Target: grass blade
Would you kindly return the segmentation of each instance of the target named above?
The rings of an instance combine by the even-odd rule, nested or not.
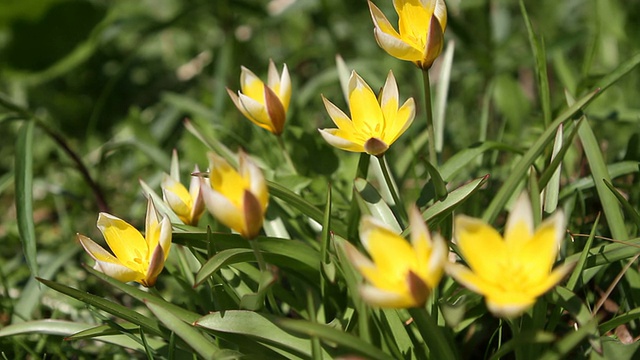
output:
[[[18,228],[22,243],[25,258],[33,277],[38,277],[38,266],[36,257],[37,253],[35,229],[33,217],[33,138],[35,121],[28,121],[24,123],[19,131],[16,143],[15,165],[16,173],[15,189],[16,195],[16,205]]]

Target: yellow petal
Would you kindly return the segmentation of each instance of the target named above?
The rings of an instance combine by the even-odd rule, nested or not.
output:
[[[463,257],[473,271],[479,276],[485,279],[498,279],[503,276],[504,264],[509,258],[505,244],[498,232],[490,226],[480,220],[464,216],[463,215],[456,216],[454,232],[455,239]]]
[[[394,0],[394,6],[398,14],[399,20],[399,31],[401,39],[417,49],[424,49],[425,47],[427,33],[435,6],[435,1],[425,1],[424,4],[419,0]]]
[[[397,112],[395,119],[387,119],[387,128],[385,136],[385,141],[390,144],[394,143],[397,139],[400,136],[407,130],[412,123],[414,119],[415,115],[415,104],[413,98],[409,98],[400,108]]]
[[[81,234],[77,234],[77,238],[85,250],[96,262],[94,268],[99,271],[117,279],[118,280],[124,282],[134,281],[142,276],[134,270],[130,269],[124,265],[115,257],[89,238]]]
[[[519,316],[534,304],[537,298],[528,296],[523,293],[507,293],[503,294],[498,294],[495,296],[486,298],[487,309],[496,316],[503,318],[513,318]]]
[[[566,263],[557,267],[550,274],[537,284],[533,285],[528,289],[528,293],[533,296],[539,296],[545,293],[552,288],[558,284],[575,266],[575,261],[570,263]]]
[[[239,233],[243,232],[244,224],[243,213],[241,207],[234,205],[229,199],[219,192],[207,187],[203,186],[202,191],[204,203],[211,214],[223,224],[229,228]]]
[[[256,101],[264,106],[265,104],[264,93],[264,89],[265,85],[252,71],[243,66],[241,68],[241,76],[240,80],[241,86],[241,92],[246,96]]]
[[[389,291],[369,285],[362,285],[359,289],[360,294],[365,301],[370,304],[376,306],[388,308],[408,308],[417,306],[416,302],[408,292],[399,292]]]
[[[189,224],[191,215],[192,205],[191,195],[183,185],[172,178],[169,175],[165,174],[162,184],[163,196],[164,200],[178,217],[179,217],[184,224]]]
[[[346,114],[323,96],[322,95],[323,102],[327,111],[327,112],[334,123],[338,128],[348,133],[355,134],[356,132],[351,120]]]
[[[552,266],[556,259],[560,241],[564,235],[564,216],[560,211],[544,221],[538,228],[529,242],[522,247],[519,252],[514,253],[514,261],[518,262],[522,268],[523,273],[526,273],[532,283],[537,283],[549,275]]]
[[[509,247],[516,249],[529,242],[533,234],[533,218],[532,207],[527,193],[523,191],[519,196],[514,205],[507,219],[505,226],[504,238]]]
[[[348,151],[357,152],[365,152],[363,144],[359,144],[347,139],[348,138],[344,138],[349,135],[342,132],[338,129],[318,129],[322,137],[331,145],[340,149]],[[338,137],[338,134],[343,135]]]
[[[415,62],[423,60],[423,48],[418,49],[405,42],[399,38],[390,35],[375,27],[374,34],[377,44],[390,55],[399,59]]]
[[[383,115],[378,102],[377,98],[371,89],[357,73],[353,72],[349,84],[350,93],[349,96],[349,103],[353,125],[359,132],[364,134],[366,138],[376,137],[380,139],[385,125]]]
[[[147,258],[148,254],[147,243],[138,230],[124,221],[116,217],[106,213],[100,213],[97,223],[98,228],[102,233],[107,243],[118,259],[125,266],[140,272],[146,271],[142,262]]]
[[[408,242],[390,229],[386,225],[371,217],[367,216],[362,219],[360,227],[360,235],[363,245],[367,250],[373,261],[376,266],[375,271],[362,274],[374,285],[379,288],[387,290],[400,289],[406,289],[406,277],[409,270],[417,268],[417,260],[415,252]]]
[[[264,103],[264,98],[262,103],[243,94],[239,94],[239,102],[246,112],[247,118],[255,124],[273,133],[275,130],[272,123],[267,109]]]
[[[247,154],[241,151],[239,154],[239,173],[248,185],[247,189],[256,197],[264,212],[266,210],[268,203],[269,197],[267,185],[261,170]]]
[[[443,31],[443,33],[447,26],[447,11],[446,4],[444,0],[436,0],[436,6],[435,4],[434,14],[438,20],[440,24]]]
[[[246,239],[253,239],[258,235],[262,227],[264,216],[264,209],[261,205],[256,197],[249,191],[245,191],[243,205],[243,227],[241,233]]]

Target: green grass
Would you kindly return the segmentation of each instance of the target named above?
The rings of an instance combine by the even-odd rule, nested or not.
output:
[[[440,355],[461,358],[633,358],[639,334],[640,274],[637,269],[640,238],[640,83],[639,4],[620,0],[530,1],[449,1],[445,46],[451,52],[441,55],[430,72],[438,157],[429,159],[422,70],[389,56],[375,42],[369,10],[365,1],[316,0],[280,1],[155,0],[102,2],[59,0],[28,1],[0,4],[0,135],[0,207],[5,210],[0,220],[0,358],[131,358],[178,359],[186,357],[319,359],[350,355],[372,358],[427,359]],[[537,209],[536,222],[546,218],[556,206],[567,216],[567,233],[557,261],[577,261],[576,271],[521,317],[505,322],[489,314],[482,298],[445,277],[427,303],[428,311],[379,309],[366,304],[357,292],[361,279],[342,251],[344,240],[359,245],[357,227],[361,214],[372,214],[406,234],[410,233],[404,212],[410,204],[417,204],[430,228],[451,240],[453,218],[457,213],[484,219],[501,232],[513,202],[522,189],[529,192]],[[140,229],[144,228],[145,194],[151,190],[160,200],[162,172],[169,172],[172,149],[180,153],[182,182],[196,164],[206,170],[208,150],[230,159],[243,148],[265,172],[271,197],[264,228],[257,245],[274,274],[260,273],[249,244],[206,213],[197,227],[175,226],[172,252],[154,290],[119,282],[91,269],[93,262],[74,238],[80,232],[105,245],[94,224],[100,211],[110,212]],[[413,96],[418,110],[413,124],[384,155],[387,165],[330,147],[316,129],[334,127],[321,101],[321,95],[347,110],[341,84],[353,68],[378,92],[390,68],[397,79],[401,101]],[[265,80],[269,59],[289,68],[294,89],[282,139],[298,173],[293,175],[273,135],[246,120],[230,100],[225,89],[238,90],[241,65]],[[375,0],[376,5],[396,24],[391,0]]]

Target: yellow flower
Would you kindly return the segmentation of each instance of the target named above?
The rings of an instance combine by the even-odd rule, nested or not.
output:
[[[393,4],[399,18],[398,26],[399,32],[395,30],[380,9],[369,0],[369,6],[374,25],[374,34],[378,45],[391,55],[399,59],[413,62],[422,69],[429,69],[442,50],[444,39],[443,35],[447,24],[447,10],[444,0],[394,0]]]
[[[456,243],[469,268],[459,264],[449,263],[446,268],[447,272],[460,283],[473,291],[485,296],[488,309],[497,316],[508,318],[518,316],[533,304],[538,296],[543,294],[557,284],[571,269],[574,264],[564,264],[552,270],[560,244],[564,237],[565,229],[564,215],[560,210],[546,220],[534,231],[531,204],[525,192],[518,199],[508,218],[505,228],[504,238],[493,228],[481,220],[463,216],[456,216],[454,231]]]
[[[164,174],[161,186],[163,193],[163,199],[184,224],[196,226],[205,209],[204,204],[200,190],[200,182],[199,177],[191,176],[189,191],[180,181],[177,153],[174,150],[174,155],[172,159],[171,174]],[[199,172],[197,164],[194,169],[195,174]]]
[[[115,255],[110,253],[86,236],[78,234],[77,238],[86,251],[96,262],[93,268],[123,282],[135,281],[147,287],[153,286],[162,270],[169,253],[171,245],[172,231],[169,219],[164,217],[161,222],[151,199],[149,198],[146,217],[146,231],[144,236],[132,226],[119,218],[106,213],[100,213],[97,222],[97,226],[102,233],[108,245]]]
[[[349,103],[351,119],[335,105],[323,97],[324,104],[329,115],[338,129],[319,129],[320,133],[329,144],[344,150],[356,152],[365,152],[372,155],[381,156],[397,138],[404,133],[413,121],[415,114],[415,104],[413,98],[409,98],[403,105],[399,107],[399,98],[397,84],[392,72],[390,71],[378,99],[370,88],[358,74],[353,71],[350,77],[349,84]]]
[[[345,242],[345,250],[350,260],[367,281],[368,285],[361,285],[360,292],[364,300],[373,305],[382,307],[397,308],[419,307],[424,305],[433,288],[439,283],[448,254],[448,247],[445,241],[436,233],[432,239],[420,214],[416,208],[410,210],[411,244],[381,222],[371,217],[364,217],[360,225],[360,235],[362,244],[371,256],[371,260],[362,254],[352,245]]]
[[[237,171],[223,158],[213,153],[208,154],[210,162],[210,171],[208,180],[202,178],[202,195],[207,208],[220,222],[248,239],[254,239],[261,230],[269,198],[266,182],[261,171],[243,151],[239,153],[239,170]]]
[[[279,75],[274,63],[270,59],[268,74],[268,80],[266,85],[252,72],[245,67],[241,67],[241,90],[236,94],[227,87],[227,92],[236,106],[242,113],[246,117],[255,124],[271,132],[276,135],[280,135],[283,131],[285,121],[291,95],[291,83],[286,64],[283,67],[282,74]]]

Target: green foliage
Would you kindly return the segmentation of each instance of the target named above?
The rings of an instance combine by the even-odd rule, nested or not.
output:
[[[387,55],[377,46],[366,2],[331,0],[268,1],[148,0],[139,1],[13,0],[0,3],[0,128],[4,146],[0,147],[0,204],[4,210],[0,226],[0,358],[108,358],[325,359],[350,356],[377,359],[563,358],[628,359],[637,357],[640,320],[640,274],[637,268],[640,243],[640,71],[640,48],[634,34],[640,33],[640,6],[620,0],[530,1],[447,1],[449,21],[445,36],[445,49],[430,71],[434,104],[435,144],[429,143],[422,73],[415,66]],[[576,263],[572,273],[519,318],[503,321],[490,314],[482,298],[445,276],[422,309],[382,309],[368,305],[358,289],[364,281],[344,251],[346,241],[363,250],[357,228],[363,214],[373,216],[408,238],[411,232],[406,211],[414,203],[431,229],[451,241],[457,213],[481,218],[500,230],[513,201],[523,188],[532,196],[538,221],[555,210],[565,212],[567,233],[557,263]],[[246,151],[264,171],[271,197],[262,233],[253,243],[232,232],[206,212],[197,227],[183,225],[162,200],[162,172],[170,172],[171,150],[179,151],[183,180],[196,164],[206,174],[208,151],[214,151],[236,166],[238,149]],[[414,97],[418,115],[411,126],[380,159],[333,149],[316,131],[330,125],[320,94],[346,110],[346,80],[353,68],[377,91],[391,68],[403,98]],[[147,195],[173,222],[173,247],[155,289],[122,283],[84,264],[92,261],[74,239],[78,232],[102,242],[94,224],[100,211],[110,212],[142,230]],[[229,99],[226,88],[238,90],[241,65],[265,80],[269,59],[290,69],[293,91],[283,136],[284,155],[275,136],[246,120]],[[374,1],[395,25],[392,1]],[[433,144],[438,156],[426,151]]]

